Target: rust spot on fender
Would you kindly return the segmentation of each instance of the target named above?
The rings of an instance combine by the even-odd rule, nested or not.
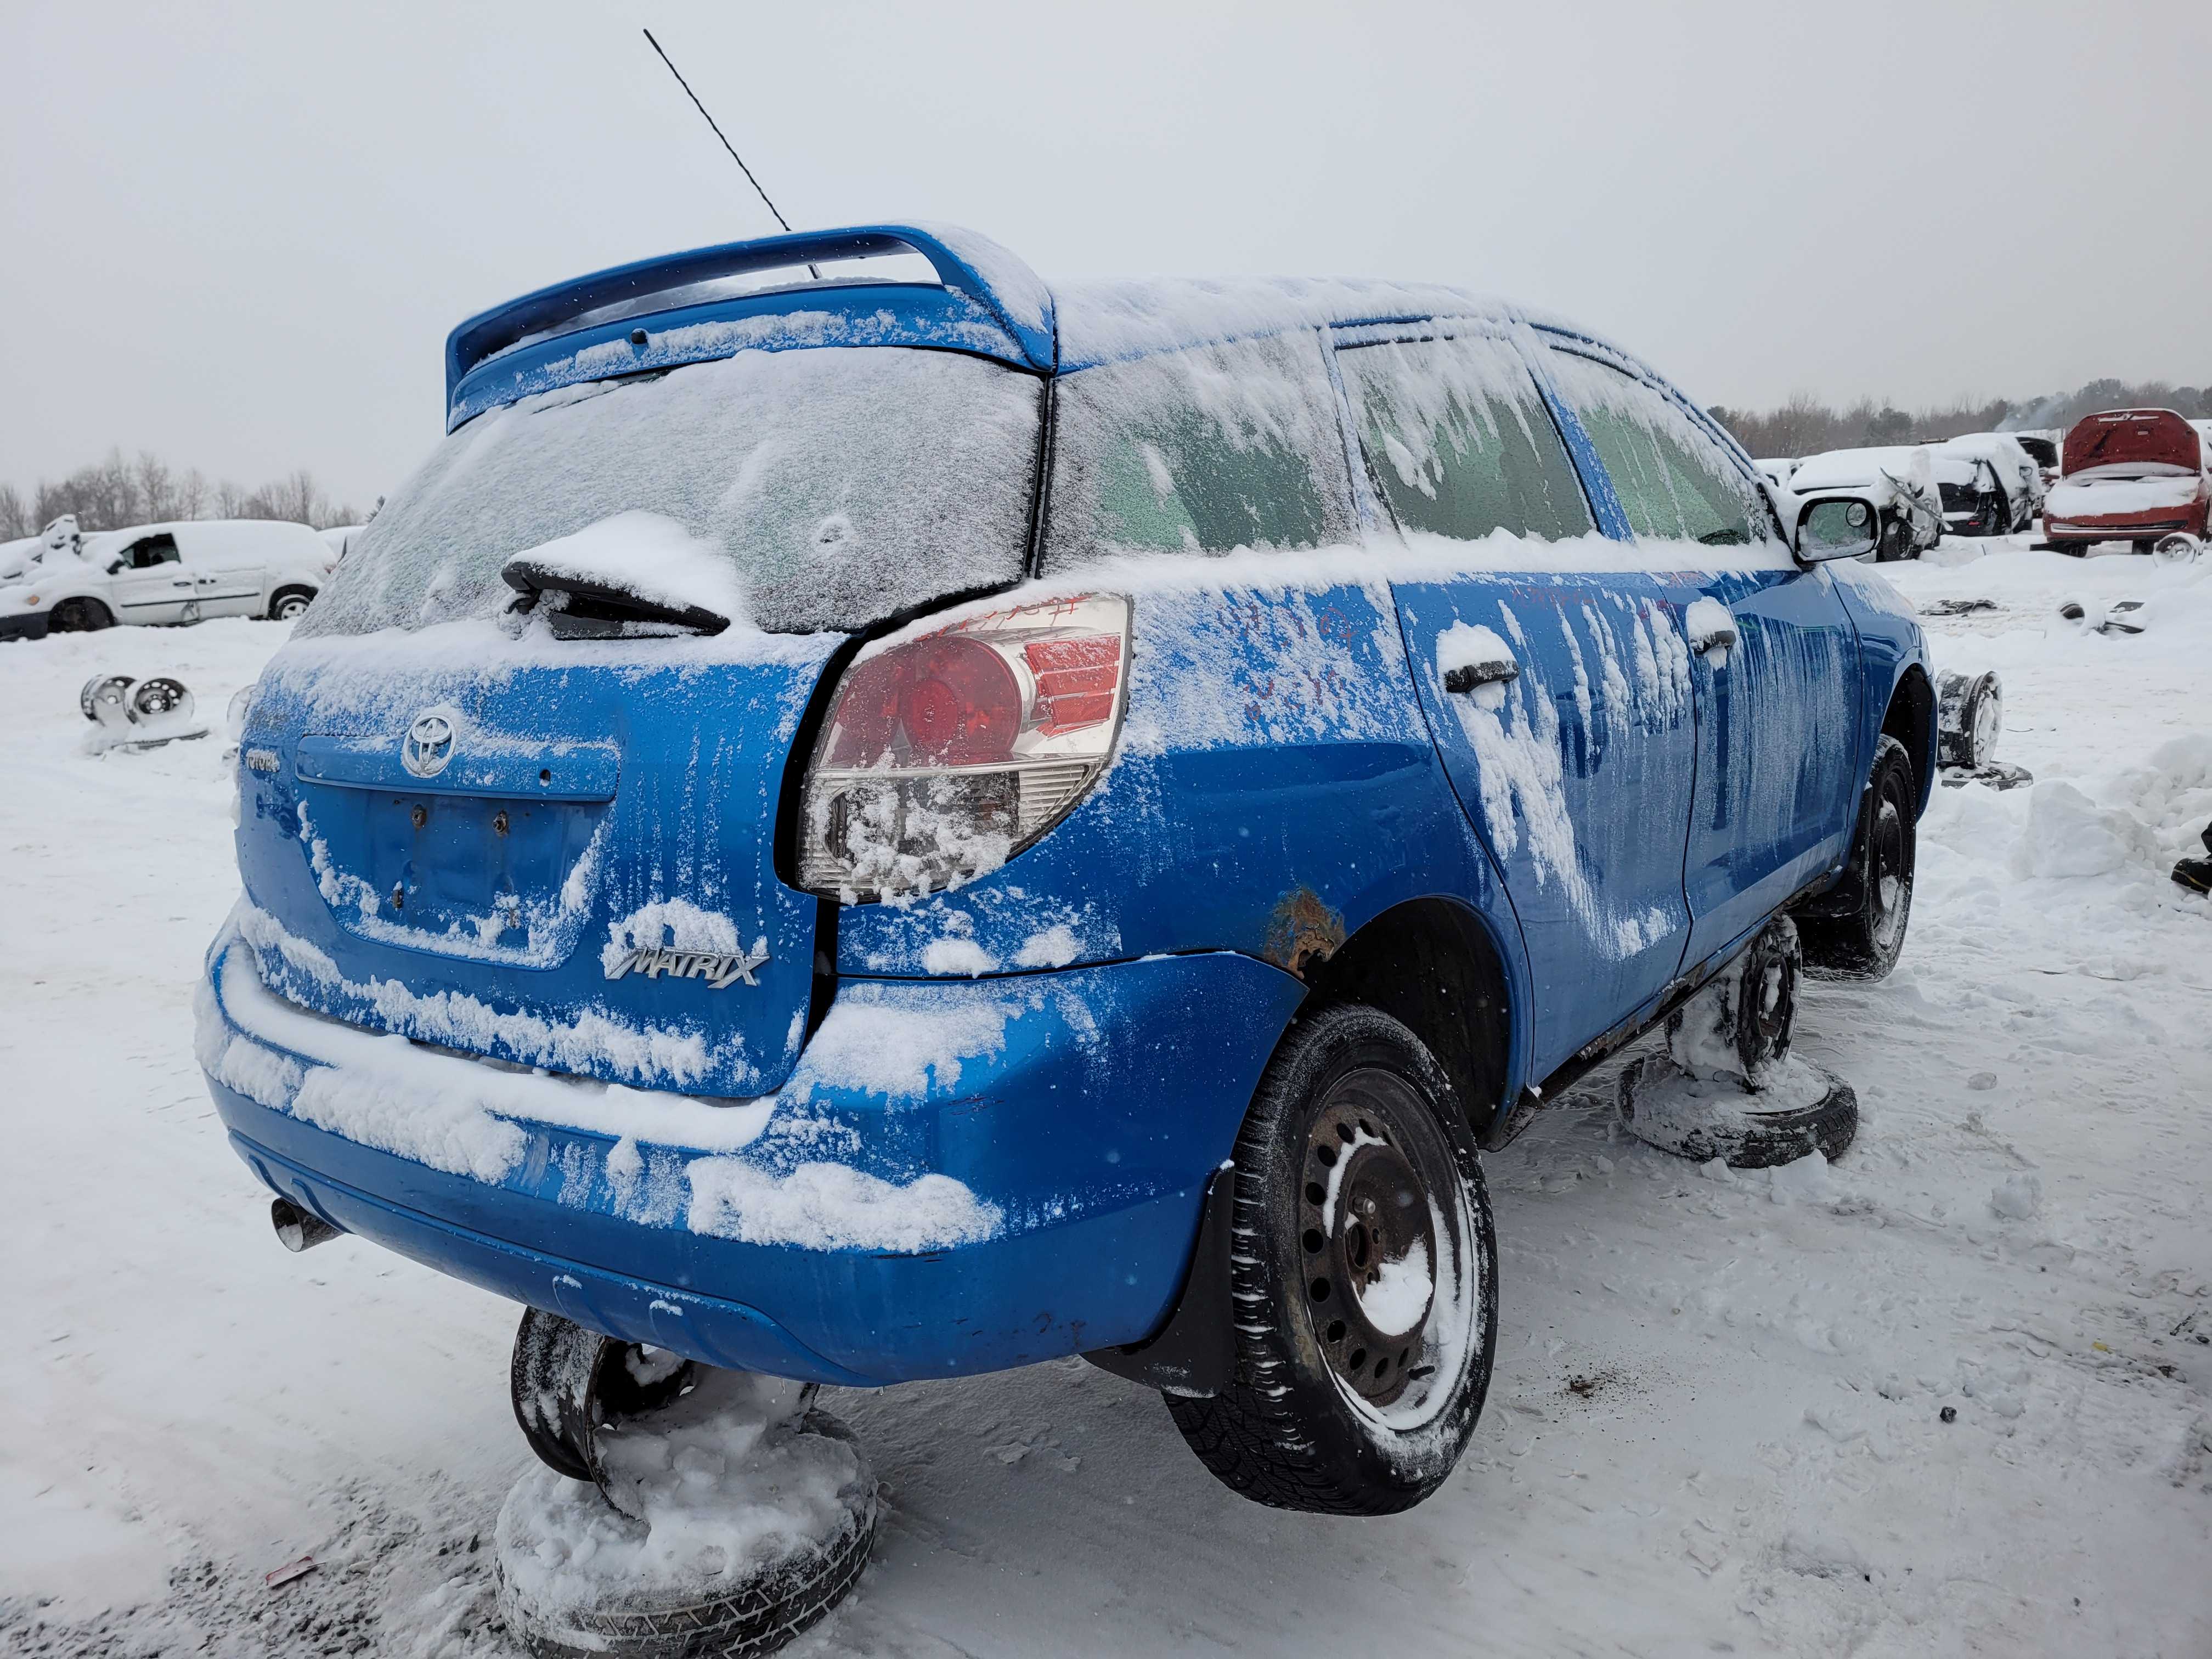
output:
[[[1274,908],[1263,953],[1268,960],[1302,977],[1309,966],[1327,961],[1344,943],[1346,931],[1341,914],[1330,907],[1310,887],[1300,886],[1285,894]]]

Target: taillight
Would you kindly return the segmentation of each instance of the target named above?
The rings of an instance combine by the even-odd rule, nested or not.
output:
[[[977,615],[927,634],[871,645],[853,662],[838,686],[806,774],[799,860],[801,885],[848,902],[915,896],[957,885],[997,867],[1051,828],[1082,796],[1109,760],[1126,697],[1129,605],[1120,597],[1091,595]]]

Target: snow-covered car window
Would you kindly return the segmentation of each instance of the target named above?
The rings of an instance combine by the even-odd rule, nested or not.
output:
[[[1340,348],[1338,359],[1358,407],[1369,461],[1401,527],[1462,539],[1477,540],[1499,529],[1554,539],[1585,534],[1595,527],[1587,500],[1563,441],[1520,358],[1504,341],[1461,339]]]
[[[1557,384],[1584,426],[1614,485],[1632,529],[1640,537],[1687,539],[1710,545],[1741,545],[1765,538],[1765,517],[1751,485],[1713,442],[1666,398],[1633,377],[1589,358],[1554,349],[1551,359]]]
[[[361,534],[299,629],[301,634],[349,634],[496,614],[511,596],[499,573],[508,557],[629,511],[661,514],[721,550],[737,569],[754,623],[771,631],[848,630],[949,594],[1019,578],[1024,568],[1043,397],[1038,379],[963,355],[893,348],[824,348],[752,352],[665,373],[559,388],[483,414],[448,435]]]
[[[1063,378],[1058,390],[1046,568],[1061,569],[1102,552],[1146,551],[1222,553],[1238,547],[1310,548],[1352,539],[1354,528],[1348,475],[1324,360],[1316,337],[1304,332],[1172,352],[1080,371]]]

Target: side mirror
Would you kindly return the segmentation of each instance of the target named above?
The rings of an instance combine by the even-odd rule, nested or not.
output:
[[[1794,548],[1800,561],[1809,563],[1863,556],[1877,549],[1880,533],[1880,515],[1871,499],[1856,495],[1808,498],[1801,507]]]
[[[119,557],[110,562],[106,567],[106,574],[112,575],[118,574],[124,568],[124,561]]]

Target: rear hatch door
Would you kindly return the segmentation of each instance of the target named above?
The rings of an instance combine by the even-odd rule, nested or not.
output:
[[[775,1087],[795,1061],[811,999],[817,900],[784,884],[775,872],[775,827],[787,753],[836,635],[753,636],[743,641],[545,641],[525,647],[463,623],[420,638],[395,662],[370,641],[301,642],[264,677],[246,738],[250,806],[239,831],[252,942],[273,987],[295,1001],[356,1024],[522,1065],[709,1096],[750,1096]],[[418,659],[446,633],[481,636],[452,641],[460,666],[431,667]]]

